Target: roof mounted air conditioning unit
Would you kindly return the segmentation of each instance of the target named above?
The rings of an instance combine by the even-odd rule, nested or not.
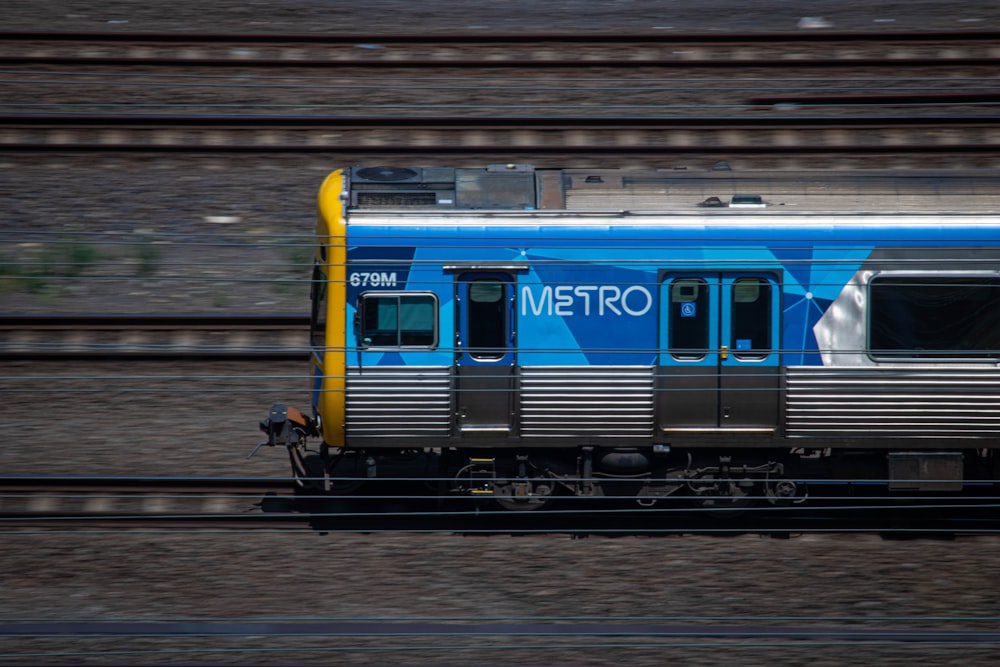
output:
[[[455,208],[455,169],[439,167],[393,167],[385,166],[363,167],[354,166],[351,171],[351,206],[357,209],[431,209]]]
[[[357,183],[413,183],[422,181],[423,170],[419,168],[377,166],[375,167],[353,167],[352,172],[352,182]]]

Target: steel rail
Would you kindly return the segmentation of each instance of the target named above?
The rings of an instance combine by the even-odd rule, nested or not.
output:
[[[202,494],[229,495],[237,494],[250,495],[270,493],[287,493],[293,486],[291,478],[277,477],[195,476],[105,475],[61,475],[0,473],[0,494],[25,493],[78,493],[82,494],[111,493]]]
[[[176,69],[186,67],[226,67],[311,68],[352,67],[368,69],[414,69],[445,68],[468,69],[533,68],[557,68],[561,69],[658,67],[669,68],[801,68],[918,67],[990,66],[1000,62],[1000,58],[983,56],[955,57],[912,57],[903,59],[877,58],[782,59],[771,57],[750,57],[723,59],[716,57],[690,59],[651,57],[593,57],[583,60],[564,58],[457,59],[408,58],[396,60],[387,58],[375,59],[361,57],[323,60],[315,59],[255,58],[250,61],[233,57],[110,57],[68,55],[62,56],[0,55],[0,65],[27,65],[126,66],[167,67]]]
[[[302,128],[316,130],[348,128],[444,128],[467,127],[476,129],[553,128],[589,129],[622,128],[686,129],[695,128],[778,128],[839,129],[857,127],[921,126],[946,127],[982,125],[992,127],[1000,125],[1000,114],[971,115],[967,113],[930,114],[923,116],[900,114],[871,114],[848,116],[790,115],[747,116],[739,115],[700,115],[692,116],[668,115],[594,116],[538,115],[484,116],[459,115],[451,116],[302,115],[146,114],[137,113],[101,114],[0,114],[0,127],[133,127],[159,129],[200,127],[213,128]]]
[[[251,620],[199,620],[171,621],[46,621],[32,620],[0,622],[0,637],[142,638],[165,637],[279,637],[420,638],[491,637],[580,638],[592,639],[595,647],[606,639],[713,640],[796,640],[807,646],[815,642],[859,643],[886,642],[903,642],[917,644],[1000,645],[1000,632],[992,629],[947,629],[910,628],[896,626],[877,628],[809,624],[787,625],[668,623],[653,619],[605,620],[543,621],[446,620],[388,619],[255,621]],[[551,648],[568,648],[572,645],[553,644]]]
[[[900,106],[941,104],[990,105],[1000,104],[1000,91],[994,90],[958,92],[943,91],[855,94],[818,93],[812,94],[780,94],[755,96],[746,100],[747,104],[757,106],[820,106],[883,105]]]
[[[730,33],[726,32],[691,32],[687,33],[659,31],[637,32],[588,31],[584,33],[566,32],[521,31],[512,33],[484,31],[429,33],[425,32],[403,33],[228,33],[194,32],[26,31],[0,30],[0,41],[50,41],[65,42],[94,41],[112,43],[145,42],[187,43],[195,42],[281,43],[352,44],[367,43],[478,44],[487,42],[537,44],[541,42],[574,43],[618,43],[631,45],[638,41],[652,41],[668,43],[700,42],[711,43],[747,42],[768,44],[778,42],[801,43],[843,41],[869,43],[873,41],[897,42],[916,41],[932,42],[973,41],[992,43],[1000,39],[1000,30],[972,29],[951,31],[932,30],[924,31],[869,32],[824,30],[807,32],[795,31]]]
[[[665,68],[800,68],[923,67],[991,66],[1000,61],[1000,57],[988,55],[972,55],[910,56],[901,58],[873,56],[849,58],[839,57],[810,57],[788,58],[767,54],[732,56],[706,54],[690,57],[644,54],[634,55],[590,56],[583,59],[566,56],[547,56],[508,54],[505,58],[473,57],[420,56],[401,58],[375,57],[350,54],[337,58],[300,57],[296,58],[279,57],[197,56],[124,56],[0,54],[0,65],[17,65],[124,66],[166,67],[176,69],[187,67],[221,67],[314,68],[412,69],[449,68],[465,69],[556,68],[562,69],[658,67]]]

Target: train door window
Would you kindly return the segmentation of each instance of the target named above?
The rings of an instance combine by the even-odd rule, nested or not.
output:
[[[733,280],[731,288],[731,312],[732,316],[730,348],[737,359],[763,359],[769,355],[771,344],[771,283],[764,278],[746,277]]]
[[[695,360],[704,358],[709,347],[710,291],[707,282],[700,278],[677,278],[670,284],[669,346],[673,357],[677,359]]]
[[[468,338],[467,345],[469,354],[478,359],[501,359],[506,353],[506,334],[507,330],[506,313],[506,284],[498,278],[484,278],[475,280],[469,284],[468,295],[467,324]]]
[[[321,348],[325,346],[326,321],[327,317],[327,284],[326,277],[318,265],[314,267],[311,282],[311,294],[312,310],[310,332],[310,345],[315,348]]]
[[[993,276],[952,276],[948,275],[902,276],[888,276],[874,277],[869,286],[869,350],[873,357],[898,359],[955,358],[1000,358],[1000,278]]]
[[[418,294],[370,293],[361,295],[359,304],[360,340],[363,347],[434,347],[437,341],[437,300],[433,294]]]

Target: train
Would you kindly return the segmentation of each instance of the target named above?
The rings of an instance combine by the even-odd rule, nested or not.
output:
[[[785,504],[806,500],[810,485],[833,480],[866,480],[890,493],[950,493],[1000,478],[1000,216],[989,211],[880,211],[811,209],[744,193],[677,202],[675,174],[657,169],[553,168],[500,163],[481,167],[350,167],[331,172],[319,189],[315,260],[311,281],[311,406],[304,410],[278,402],[260,425],[270,446],[287,447],[295,480],[305,489],[350,493],[369,480],[391,477],[392,461],[407,460],[456,495],[488,497],[508,509],[539,509],[555,498],[625,495],[643,504],[681,495],[709,507],[734,506],[754,498]]]

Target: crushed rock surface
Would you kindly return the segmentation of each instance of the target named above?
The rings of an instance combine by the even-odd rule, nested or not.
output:
[[[718,626],[766,629],[994,630],[1000,602],[994,586],[997,538],[905,542],[883,541],[871,536],[811,536],[783,541],[759,537],[601,538],[574,540],[564,536],[473,537],[439,534],[147,534],[122,532],[96,535],[66,533],[4,536],[4,567],[0,576],[0,615],[6,619],[152,621],[209,620],[263,621],[396,619],[473,625],[512,622],[537,623],[543,632],[548,624],[628,618],[637,624],[657,623],[707,630]],[[154,663],[273,664],[426,665],[620,665],[716,664],[777,665],[992,664],[991,646],[877,642],[871,645],[747,639],[731,641],[578,637],[308,637],[219,637],[83,639],[63,637],[4,639],[0,664],[31,664],[43,656],[71,651],[75,662],[97,664]]]
[[[437,534],[187,533],[75,532],[1,533],[0,618],[10,621],[345,619],[541,619],[635,617],[698,625],[885,627],[994,630],[1000,606],[996,583],[998,538],[897,542],[869,536],[810,536],[783,541],[750,536],[570,540],[566,536],[477,537]],[[298,280],[308,262],[297,248],[297,236],[311,230],[316,185],[337,158],[277,160],[238,172],[151,164],[67,156],[63,162],[0,158],[1,230],[24,236],[0,247],[5,262],[37,254],[46,233],[65,239],[65,245],[95,245],[102,260],[82,273],[27,290],[23,279],[0,278],[0,307],[5,312],[89,312],[112,303],[116,312],[203,312],[214,309],[302,312],[303,294],[255,282],[252,266],[273,265],[274,274]],[[249,462],[244,456],[260,437],[255,425],[271,402],[305,403],[304,368],[264,370],[227,363],[200,366],[35,364],[4,363],[1,420],[6,426],[0,468],[5,473],[273,475],[286,473],[284,453],[265,450]],[[834,1],[757,3],[752,11],[736,0],[691,4],[638,0],[616,2],[462,3],[379,1],[349,5],[322,0],[153,3],[7,0],[1,21],[5,30],[265,32],[393,32],[557,30],[794,30],[806,11],[839,30],[990,28],[1000,24],[1000,8],[984,3],[894,2],[871,5]],[[615,648],[583,648],[598,640],[525,637],[442,638],[206,637],[80,639],[69,637],[5,637],[0,643],[0,664],[190,664],[200,661],[218,664],[557,665],[745,665],[996,664],[991,645],[859,644],[737,640],[725,646],[699,641],[647,648],[622,638]],[[161,250],[154,258],[138,252],[153,237]]]

